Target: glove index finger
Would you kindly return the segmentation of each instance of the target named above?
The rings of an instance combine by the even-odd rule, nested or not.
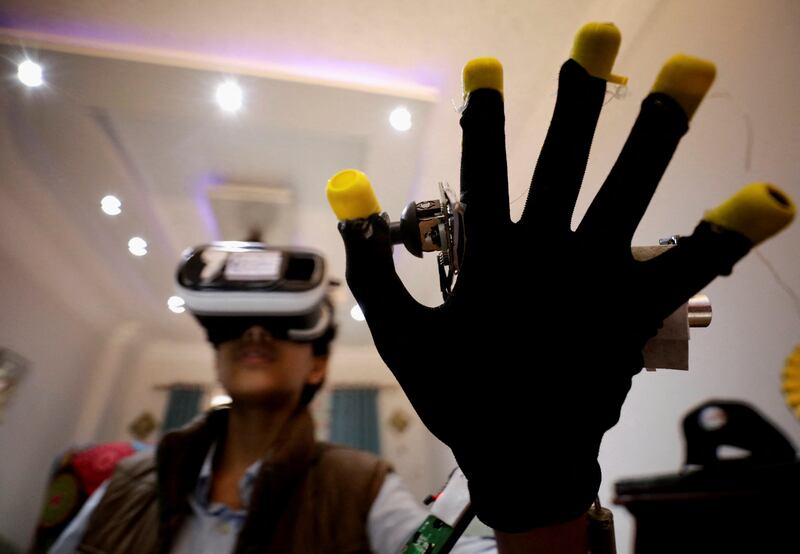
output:
[[[591,22],[583,25],[576,35],[570,57],[581,65],[590,75],[615,84],[626,85],[629,78],[611,73],[621,42],[621,33],[614,23],[606,22]]]
[[[497,59],[489,57],[472,59],[464,66],[462,74],[464,99],[465,103],[461,116],[462,138],[461,169],[461,200],[465,207],[465,231],[468,243],[478,244],[485,241],[490,241],[489,236],[496,231],[498,224],[510,223],[507,166],[504,128],[505,122],[503,91],[503,66]]]
[[[563,64],[559,74],[558,96],[546,138],[540,153],[520,222],[538,234],[542,228],[557,233],[569,231],[576,201],[581,187],[593,139],[606,91],[608,81],[623,83],[628,79],[610,74],[622,39],[620,32],[613,23],[588,23],[582,27],[576,35],[570,60]]]
[[[475,91],[481,89],[490,89],[498,91],[502,96],[503,92],[503,68],[501,63],[496,58],[490,57],[481,57],[470,60],[464,67],[462,71],[462,77],[464,101],[467,101],[470,94]]]
[[[679,53],[672,56],[662,67],[651,90],[651,93],[662,93],[671,97],[681,106],[690,121],[700,103],[713,83],[716,75],[716,67],[712,62],[700,58]]]

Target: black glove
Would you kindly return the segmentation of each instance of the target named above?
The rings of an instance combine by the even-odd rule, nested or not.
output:
[[[442,305],[431,309],[413,300],[395,273],[388,222],[379,214],[344,220],[339,225],[347,253],[347,281],[364,313],[378,351],[399,382],[425,425],[451,449],[468,479],[472,501],[480,519],[497,530],[515,532],[571,520],[586,512],[597,493],[601,478],[597,457],[602,435],[617,422],[633,376],[642,368],[642,348],[668,315],[719,274],[729,274],[733,265],[763,236],[747,237],[748,227],[734,222],[726,229],[716,223],[724,217],[709,217],[687,238],[658,258],[638,263],[631,255],[631,238],[682,135],[686,132],[689,116],[711,82],[697,95],[681,98],[680,79],[666,79],[678,93],[653,92],[643,101],[641,112],[620,157],[576,232],[569,227],[606,89],[606,80],[590,74],[580,62],[570,58],[561,69],[556,107],[520,222],[510,220],[504,132],[502,69],[496,60],[480,59],[464,68],[467,103],[462,116],[461,199],[465,206],[465,254],[452,296]],[[770,210],[792,212],[791,201],[774,188],[761,187],[756,194]],[[696,64],[691,71],[706,71],[710,65]]]

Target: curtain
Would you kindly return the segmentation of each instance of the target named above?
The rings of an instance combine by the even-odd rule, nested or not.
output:
[[[180,428],[192,420],[199,412],[201,399],[203,394],[203,388],[199,386],[183,385],[178,385],[169,387],[169,395],[165,411],[161,430],[162,434],[174,429]]]
[[[331,401],[330,441],[368,451],[380,456],[380,446],[377,403],[378,390],[374,388],[349,388],[334,390]]]

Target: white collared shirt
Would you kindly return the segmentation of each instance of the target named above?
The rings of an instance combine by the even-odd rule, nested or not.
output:
[[[244,524],[256,477],[261,465],[260,460],[248,467],[238,485],[242,509],[236,510],[218,502],[209,502],[213,459],[216,445],[212,445],[204,461],[194,490],[188,499],[192,512],[185,520],[171,549],[172,554],[226,554],[234,551],[238,535]],[[389,473],[386,478],[369,511],[367,525],[367,532],[372,552],[379,554],[397,554],[430,513],[414,497],[397,474]],[[91,514],[99,503],[108,486],[107,480],[87,501],[50,550],[48,554],[69,554],[75,551],[86,530]],[[462,537],[451,551],[455,554],[493,554],[497,552],[494,537]]]

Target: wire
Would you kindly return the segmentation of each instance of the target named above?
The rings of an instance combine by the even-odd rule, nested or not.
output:
[[[749,172],[751,168],[752,155],[755,139],[755,133],[753,124],[749,113],[745,110],[740,102],[728,91],[719,91],[708,95],[708,100],[719,98],[729,100],[734,103],[734,108],[738,110],[744,122],[745,128],[745,140],[744,163],[744,169]]]
[[[792,300],[799,319],[800,319],[800,297],[781,277],[774,267],[758,249],[754,249],[755,253],[769,270],[780,287],[789,295]]]
[[[530,188],[529,184],[523,191],[522,193],[509,203],[510,206],[514,204],[518,201],[524,196],[526,196]]]

